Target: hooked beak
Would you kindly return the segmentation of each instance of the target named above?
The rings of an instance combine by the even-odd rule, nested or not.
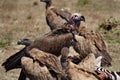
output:
[[[39,0],[42,2],[51,2],[51,0]]]
[[[20,40],[22,39],[18,40],[17,44],[20,45],[22,44],[22,40]]]
[[[85,22],[85,17],[83,16],[81,16],[80,20]]]

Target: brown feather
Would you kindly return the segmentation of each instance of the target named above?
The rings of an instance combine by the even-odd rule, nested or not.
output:
[[[73,36],[71,33],[65,33],[61,34],[60,35],[58,34],[46,35],[42,37],[35,40],[29,47],[30,49],[35,48],[37,48],[43,51],[51,53],[57,56],[61,55],[60,54],[60,52],[63,47],[67,47],[71,46],[73,41],[74,41]]]
[[[47,23],[51,30],[53,30],[59,28],[65,27],[64,24],[65,23],[70,21],[71,13],[67,10],[60,10],[56,8],[53,6],[52,5],[52,1],[48,1],[50,2],[45,2],[46,4],[46,19]],[[49,5],[49,6],[48,7],[48,5]]]
[[[36,60],[34,63],[33,59],[26,57],[22,57],[21,61],[22,65],[22,70],[23,68],[24,72],[29,79],[32,80],[56,80],[54,77],[53,78],[46,66],[42,64],[39,64]]]
[[[36,60],[42,64],[45,65],[51,69],[55,72],[59,74],[63,73],[62,72],[62,68],[60,62],[56,56],[49,53],[46,53],[42,51],[35,48],[33,48],[33,49],[29,51],[30,57],[31,55],[34,59],[35,60]]]
[[[79,33],[79,37],[77,34],[75,37],[77,41],[77,42],[74,47],[74,48],[81,56],[85,57],[90,53],[94,53],[96,57],[100,56],[101,55],[103,57],[102,62],[103,67],[105,65],[109,65],[107,66],[111,65],[111,61],[112,59],[109,53],[104,39],[101,34],[97,32],[91,31],[84,27],[80,27]]]
[[[95,73],[84,69],[79,67],[78,65],[71,63],[73,62],[68,62],[67,70],[66,70],[68,77],[72,80],[101,80]]]
[[[89,60],[93,60],[95,59],[94,56],[95,55],[90,55],[86,58],[84,59],[80,65],[77,65],[72,62],[71,61],[68,57],[67,59],[69,52],[69,51],[65,49],[64,50],[63,52],[62,50],[63,53],[61,57],[61,59],[64,59],[64,64],[66,60],[66,68],[64,65],[66,73],[68,77],[68,79],[73,80],[102,80],[94,73],[95,72],[91,70],[91,67],[95,66],[93,65],[95,64],[90,64]],[[85,66],[86,65],[90,65],[88,64],[92,65],[89,67],[87,66],[83,68],[83,64]],[[93,62],[91,61],[91,63],[94,63],[94,60]]]

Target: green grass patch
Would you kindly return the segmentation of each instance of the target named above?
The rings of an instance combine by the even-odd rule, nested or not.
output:
[[[120,20],[118,20],[111,16],[112,17],[110,17],[101,23],[99,26],[101,28],[108,31],[114,29],[112,28],[116,28],[119,24],[120,26]]]
[[[78,0],[77,3],[78,5],[83,6],[89,3],[89,0]]]
[[[110,43],[119,43],[120,45],[120,40],[119,39],[108,36],[105,36],[107,42]]]
[[[3,34],[1,35],[0,44],[0,48],[7,47],[5,46],[10,46],[10,45],[12,41],[12,34],[13,36],[12,32],[7,32],[9,33]]]
[[[103,34],[105,38],[108,43],[120,43],[120,27],[119,29],[120,25],[120,20],[118,20],[113,17],[109,17],[109,18],[103,21],[99,26],[98,31],[99,31]]]

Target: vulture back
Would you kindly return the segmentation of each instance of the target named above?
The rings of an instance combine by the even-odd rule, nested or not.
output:
[[[54,54],[54,55],[59,56],[62,48],[64,47],[68,47],[72,45],[73,44],[75,39],[74,38],[73,34],[71,33],[67,33],[57,34],[59,33],[55,34],[57,33],[54,34],[46,35],[40,38],[35,40],[30,46],[30,49],[35,48],[37,48],[43,51]]]

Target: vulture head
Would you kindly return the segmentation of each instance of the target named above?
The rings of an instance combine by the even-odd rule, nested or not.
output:
[[[84,21],[85,23],[85,17],[82,15],[78,13],[73,13],[71,16],[71,20],[73,27],[73,29],[75,29],[79,28],[81,21]]]
[[[51,2],[51,0],[39,0],[42,2],[47,2],[45,3],[50,2]]]
[[[28,46],[31,45],[32,41],[31,40],[27,38],[23,38],[23,39],[18,40],[17,44],[20,45],[24,45]]]
[[[51,6],[52,2],[51,0],[40,0],[41,2],[45,2],[46,4],[46,9]]]

